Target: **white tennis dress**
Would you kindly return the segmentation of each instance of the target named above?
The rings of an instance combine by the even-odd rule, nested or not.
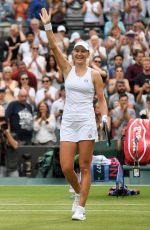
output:
[[[92,81],[91,68],[88,68],[87,71],[84,76],[80,77],[75,73],[75,66],[73,66],[65,82],[66,99],[64,109],[61,125],[60,134],[60,141],[66,141],[77,142],[83,140],[93,140],[97,139],[97,129],[96,125],[95,114],[93,106],[93,100],[95,89],[94,91],[94,86]]]

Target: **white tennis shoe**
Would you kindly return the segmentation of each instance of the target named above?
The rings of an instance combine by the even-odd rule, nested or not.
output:
[[[78,206],[76,209],[75,213],[72,215],[72,220],[76,220],[80,221],[81,219],[81,221],[86,220],[85,212],[85,208],[81,206]]]
[[[72,207],[72,213],[74,214],[76,210],[79,205],[80,199],[80,194],[75,193],[74,200]]]

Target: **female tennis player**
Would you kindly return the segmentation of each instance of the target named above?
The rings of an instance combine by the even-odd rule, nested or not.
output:
[[[97,130],[93,105],[93,99],[95,92],[96,92],[100,105],[102,117],[102,122],[107,122],[107,113],[108,113],[106,101],[103,92],[103,83],[100,74],[95,70],[88,67],[87,60],[89,57],[89,47],[87,43],[83,41],[76,42],[72,52],[74,65],[72,66],[64,56],[58,47],[52,30],[51,19],[51,9],[48,13],[45,8],[42,8],[40,16],[45,28],[51,49],[52,49],[58,65],[63,74],[65,82],[66,99],[62,119],[60,134],[60,161],[62,170],[65,176],[74,189],[76,193],[72,208],[73,215],[72,216],[72,220],[86,220],[85,207],[91,183],[91,177],[90,168],[94,146],[95,139],[97,139]],[[81,183],[78,182],[77,176],[74,170],[74,157],[77,150],[79,153],[79,163],[81,175]]]

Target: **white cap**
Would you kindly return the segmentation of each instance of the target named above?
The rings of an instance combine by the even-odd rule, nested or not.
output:
[[[130,35],[128,36],[132,35],[131,36],[133,35],[133,37],[136,33],[132,30],[130,30],[126,32],[125,35]]]
[[[83,41],[81,41],[77,42],[74,46],[74,50],[77,46],[81,46],[85,48],[85,50],[89,51],[89,46],[87,42]]]
[[[77,32],[73,32],[71,35],[70,41],[71,43],[75,41],[76,39],[80,39],[80,34]]]
[[[62,25],[61,25],[57,27],[57,32],[63,31],[66,32],[66,28]]]

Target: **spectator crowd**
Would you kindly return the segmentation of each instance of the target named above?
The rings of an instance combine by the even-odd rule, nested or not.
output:
[[[11,23],[9,36],[5,38],[0,38],[0,104],[5,110],[5,116],[9,124],[10,130],[14,138],[22,145],[36,144],[45,145],[54,145],[59,144],[59,132],[65,99],[65,89],[62,74],[57,65],[52,51],[48,44],[47,36],[41,24],[39,16],[41,8],[52,9],[52,24],[55,34],[57,43],[66,58],[73,64],[70,48],[79,40],[86,40],[90,48],[90,56],[87,65],[99,71],[103,80],[105,96],[107,100],[109,111],[109,123],[112,139],[119,139],[124,135],[128,121],[132,118],[143,118],[150,119],[150,18],[150,0],[98,0],[82,0],[78,1],[72,0],[38,0],[0,0],[0,24],[7,22]],[[84,28],[88,28],[88,33],[85,37],[83,31],[73,31],[70,35],[66,25],[66,18],[68,9],[73,9],[78,2],[78,9],[83,17]],[[96,96],[93,101],[94,105],[98,132],[100,141],[104,138],[101,128],[101,116],[99,111],[99,107]],[[99,28],[102,33],[98,33],[95,27]]]

